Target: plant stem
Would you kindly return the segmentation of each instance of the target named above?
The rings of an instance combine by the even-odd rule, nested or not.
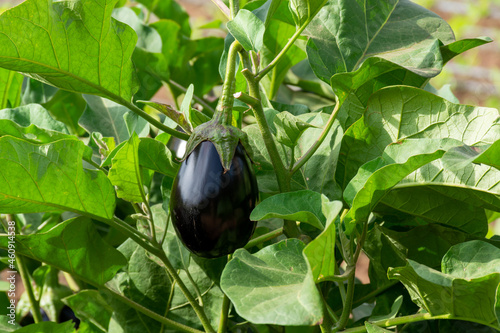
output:
[[[151,124],[161,130],[173,136],[183,140],[189,140],[189,135],[185,133],[180,132],[169,127],[163,124],[158,120],[151,116],[141,109],[134,104],[122,98],[115,99],[122,105],[126,107],[130,110],[138,115],[143,118]]]
[[[452,319],[450,314],[434,316],[428,313],[420,313],[418,314],[398,317],[390,319],[371,322],[371,324],[381,327],[389,327],[409,323],[428,320],[443,319]],[[357,333],[366,332],[366,326],[357,327],[344,330],[342,333]]]
[[[331,128],[337,116],[338,112],[340,108],[340,103],[337,97],[336,99],[336,104],[335,108],[329,118],[323,130],[318,138],[305,154],[296,162],[291,170],[291,176],[300,169],[312,156],[323,142]]]
[[[334,328],[332,332],[337,332],[345,327],[349,318],[352,308],[352,304],[354,292],[355,276],[355,269],[353,269],[349,278],[348,281],[346,297],[346,301],[345,301],[342,313]]]
[[[229,9],[225,3],[221,0],[212,0],[212,1],[220,10],[226,17],[226,18],[230,20],[231,18],[231,14]]]
[[[283,228],[279,228],[277,229],[252,239],[245,245],[244,249],[249,249],[262,243],[275,238],[283,234]]]
[[[255,76],[255,80],[258,82],[268,73],[272,70],[285,54],[291,47],[295,42],[296,40],[309,23],[312,18],[311,18],[300,27],[292,36],[284,47],[272,61],[262,70]]]
[[[228,52],[228,56],[225,75],[224,82],[222,89],[222,94],[215,112],[213,119],[218,122],[225,125],[232,125],[232,112],[234,101],[235,78],[236,70],[236,65],[238,53],[242,48],[241,44],[237,41],[234,41],[231,45]]]
[[[231,303],[230,300],[226,294],[224,293],[223,303],[222,305],[220,318],[218,330],[218,333],[222,333],[226,332],[229,313]],[[232,256],[230,253],[228,256],[228,262],[232,260]]]
[[[215,333],[215,332],[211,325],[209,320],[206,315],[203,309],[196,301],[193,296],[175,270],[166,256],[162,249],[158,249],[153,252],[164,264],[168,273],[174,280],[177,284],[188,301],[199,318],[203,326],[207,332],[211,333]]]
[[[132,308],[161,323],[168,327],[184,332],[191,333],[202,333],[204,332],[179,323],[167,318],[160,315],[133,301],[115,291],[110,288],[103,286],[102,288],[124,303],[128,305]]]
[[[125,235],[132,239],[138,244],[149,252],[154,253],[158,250],[151,244],[150,244],[148,240],[143,237],[146,235],[141,234],[135,229],[130,226],[125,222],[116,217],[111,220],[101,220],[104,222],[120,231]]]
[[[188,269],[186,267],[185,271],[188,278],[190,282],[194,289],[198,299],[199,299],[199,303],[198,303],[202,308],[203,306],[203,302],[201,293],[198,287]]]

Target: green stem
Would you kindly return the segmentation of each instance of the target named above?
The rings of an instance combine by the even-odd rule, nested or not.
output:
[[[180,132],[169,127],[165,125],[158,120],[148,114],[134,104],[122,98],[116,98],[119,103],[138,115],[143,118],[151,124],[161,130],[173,136],[186,141],[189,139],[189,135],[185,133]]]
[[[153,253],[157,252],[157,248],[152,245],[146,238],[145,240],[145,235],[142,234],[135,229],[130,226],[125,222],[116,217],[111,220],[101,220],[104,222],[118,230],[133,240],[138,244],[149,252]]]
[[[229,315],[230,306],[231,304],[230,300],[226,294],[224,293],[223,303],[222,305],[220,318],[218,330],[218,333],[222,333],[226,332]],[[232,256],[230,253],[228,256],[228,262],[232,260]]]
[[[168,273],[174,280],[177,284],[188,301],[197,315],[206,331],[210,333],[215,333],[215,332],[211,325],[209,320],[206,315],[202,307],[197,303],[195,299],[173,267],[163,251],[159,249],[153,252],[164,264]]]
[[[290,178],[289,173],[286,169],[282,161],[272,134],[266,119],[262,105],[259,98],[260,97],[259,86],[251,73],[248,69],[244,69],[242,73],[245,77],[249,86],[250,96],[240,92],[235,94],[235,98],[240,100],[252,107],[254,114],[256,120],[263,138],[266,148],[268,152],[277,177],[278,185],[281,193],[290,191]],[[300,235],[300,232],[297,227],[295,221],[284,220],[284,232],[287,237],[296,237]]]
[[[224,81],[222,89],[222,94],[215,112],[213,119],[218,122],[225,125],[232,125],[232,112],[234,101],[235,78],[236,72],[236,65],[237,61],[238,53],[242,48],[241,44],[237,41],[234,41],[231,45],[228,52],[228,56]]]
[[[230,20],[231,19],[231,15],[230,10],[225,3],[221,0],[212,0],[212,1],[220,10],[226,17],[226,18]]]
[[[352,304],[354,292],[355,276],[355,270],[353,269],[348,281],[346,297],[346,301],[345,301],[342,313],[334,328],[332,332],[337,332],[345,327],[349,318],[352,308]]]
[[[335,108],[329,118],[323,130],[318,138],[305,154],[296,162],[291,170],[291,176],[300,169],[312,156],[323,142],[331,128],[337,116],[338,112],[340,108],[340,104],[338,98],[336,98],[336,104]]]
[[[109,288],[104,286],[102,288],[124,303],[128,305],[132,308],[161,323],[168,327],[184,332],[191,333],[203,333],[203,331],[198,330],[185,325],[179,323],[167,318],[160,315],[133,301],[124,296]]]
[[[249,249],[253,247],[258,245],[275,238],[283,234],[283,228],[279,228],[270,232],[254,238],[249,241],[244,247],[245,249]]]
[[[190,282],[194,289],[198,299],[199,299],[199,303],[198,303],[202,308],[203,306],[203,302],[201,293],[198,287],[188,269],[186,267],[185,271],[188,278]]]
[[[381,327],[389,327],[409,323],[428,320],[445,319],[452,319],[450,314],[445,315],[433,316],[428,313],[420,313],[418,314],[398,317],[390,319],[371,322],[371,324]],[[344,330],[342,333],[359,333],[366,332],[366,326],[360,326],[362,327],[357,327]]]
[[[302,32],[306,27],[310,21],[309,19],[305,24],[298,29],[291,38],[290,38],[285,46],[271,62],[262,70],[255,76],[255,80],[258,82],[267,74],[272,70],[285,54],[291,47],[295,42]]]

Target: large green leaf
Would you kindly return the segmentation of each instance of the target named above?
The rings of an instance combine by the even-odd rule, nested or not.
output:
[[[475,145],[496,142],[500,137],[499,111],[495,109],[454,104],[444,99],[419,89],[402,86],[384,88],[371,96],[369,104],[363,117],[347,130],[343,139],[339,164],[336,175],[337,181],[343,188],[355,174],[361,165],[381,155],[386,146],[391,143],[407,138],[451,138],[459,140],[468,145]]]
[[[98,95],[121,101],[130,101],[138,87],[133,65],[130,59],[136,43],[137,37],[132,29],[126,25],[111,18],[111,13],[117,0],[87,0],[64,2],[49,2],[41,0],[28,0],[0,15],[0,44],[4,45],[0,52],[0,66],[12,70],[22,72],[34,78],[66,90]]]
[[[277,141],[287,146],[292,148],[296,146],[299,139],[305,130],[311,127],[314,127],[314,125],[301,120],[290,113],[286,111],[281,111],[283,112],[278,113],[274,119],[276,130],[276,137]]]
[[[88,218],[80,217],[62,222],[47,232],[30,235],[16,235],[16,252],[45,263],[72,274],[95,285],[102,285],[114,277],[116,273],[127,262],[119,252],[104,241],[95,229],[92,222]],[[9,241],[7,235],[1,235],[0,240],[0,247],[7,248]]]
[[[346,129],[362,116],[367,105],[369,97],[378,90],[387,86],[396,85],[406,85],[421,88],[425,88],[430,77],[422,76],[400,65],[379,57],[370,57],[362,63],[360,68],[352,72],[338,73],[331,78],[330,83],[335,93],[338,97],[342,104],[341,110],[339,112],[338,119],[342,125]],[[443,66],[452,57],[473,48],[492,41],[488,38],[476,38],[474,39],[466,39],[455,42],[439,47],[443,58]]]
[[[449,146],[457,143],[455,140],[410,139],[409,139],[404,140],[404,141],[388,146],[382,156],[367,163],[362,166],[357,174],[347,186],[344,192],[344,198],[351,208],[345,218],[346,228],[349,234],[353,229],[355,224],[365,222],[375,207],[380,201],[392,188],[413,171],[432,161],[441,157]]]
[[[280,218],[308,223],[321,230],[325,227],[326,219],[322,211],[322,202],[328,200],[325,196],[317,192],[306,190],[290,192],[275,195],[264,200],[255,207],[250,216],[250,220],[257,221],[270,218]]]
[[[138,152],[139,148],[140,140],[135,133],[134,133],[124,146],[120,148],[112,160],[112,166],[109,171],[108,177],[111,182],[116,188],[117,197],[136,203],[144,201],[145,195],[143,187],[142,176],[139,164],[139,156]]]
[[[254,323],[261,323],[281,325],[314,325],[319,323],[323,316],[323,307],[321,298],[316,288],[310,268],[302,253],[305,244],[296,239],[289,239],[267,247],[252,255],[245,250],[240,249],[235,252],[232,260],[226,265],[221,278],[221,288],[233,303],[238,314],[244,318]]]
[[[157,313],[162,316],[166,313],[171,286],[170,279],[165,269],[158,265],[148,257],[145,250],[129,239],[118,248],[123,254],[129,263],[108,284],[109,287],[124,296]],[[107,300],[114,311],[114,318],[125,332],[155,332],[160,331],[161,324],[139,312],[118,300],[110,296]]]
[[[435,76],[440,72],[443,62],[439,47],[440,43],[447,44],[454,41],[453,32],[446,22],[434,13],[407,0],[384,0],[352,1],[346,0],[328,4],[321,10],[308,28],[311,37],[308,43],[307,52],[313,69],[318,77],[329,83],[332,76],[338,73],[355,71],[367,58],[376,56],[400,65],[423,76]]]
[[[440,315],[449,314],[451,318],[474,321],[500,329],[499,320],[496,313],[496,301],[497,291],[500,284],[500,249],[481,241],[472,241],[453,246],[444,257],[442,263],[442,272],[437,271],[411,260],[408,261],[406,266],[389,269],[389,278],[400,280],[407,288],[414,302],[425,309],[432,315]]]
[[[0,69],[0,110],[6,108],[14,108],[20,105],[21,98],[21,89],[23,80],[23,76],[21,74],[1,68]]]
[[[16,330],[16,332],[23,333],[72,333],[76,332],[73,321],[68,321],[63,323],[47,322],[42,322],[35,324],[29,325]]]
[[[1,137],[0,142],[0,163],[2,167],[0,171],[0,212],[7,213],[25,213],[67,210],[100,219],[111,219],[114,213],[115,203],[115,196],[113,187],[102,171],[84,169],[82,165],[83,154],[88,154],[88,148],[79,140],[62,140],[47,144],[34,144],[12,137]]]

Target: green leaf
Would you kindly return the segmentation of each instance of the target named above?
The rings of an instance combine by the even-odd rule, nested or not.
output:
[[[446,22],[434,13],[409,1],[404,0],[400,1],[392,0],[381,2],[373,0],[364,3],[356,1],[344,1],[327,4],[318,14],[308,28],[311,35],[307,48],[308,57],[312,67],[318,77],[328,83],[334,74],[357,70],[366,59],[375,56],[388,60],[420,75],[431,77],[439,73],[443,64],[443,60],[440,50],[440,43],[447,44],[454,42],[453,32]]]
[[[172,0],[154,1],[156,0],[139,0],[139,2],[146,6],[149,10],[153,11],[156,16],[161,19],[167,19],[175,21],[182,29],[183,34],[189,37],[191,33],[191,29],[189,23],[189,16],[183,8],[176,1]]]
[[[399,143],[388,146],[383,156],[369,162],[362,166],[360,170],[347,186],[344,192],[344,198],[351,207],[344,220],[348,235],[353,229],[355,224],[365,222],[374,208],[379,202],[392,188],[413,171],[430,162],[440,157],[444,154],[446,146],[452,145],[454,141],[445,140],[419,139],[416,140],[408,139]]]
[[[292,13],[295,23],[299,28],[309,23],[323,6],[327,1],[325,0],[291,0],[289,4],[290,9]]]
[[[130,138],[129,130],[124,117],[130,111],[126,108],[110,100],[98,97],[97,96],[85,95],[84,98],[87,102],[87,106],[78,123],[90,133],[97,132],[101,133],[105,137],[114,137],[116,144],[126,141]],[[138,124],[138,126],[134,128],[134,131],[143,137],[149,130],[148,123],[144,121]]]
[[[403,296],[401,295],[396,298],[396,299],[393,304],[392,304],[390,313],[382,315],[373,316],[373,315],[368,319],[373,322],[376,321],[386,320],[391,319],[396,317],[400,309],[403,302]]]
[[[448,272],[440,272],[408,259],[407,265],[403,267],[391,268],[388,273],[390,279],[399,279],[409,291],[413,301],[434,316],[439,315],[450,315],[452,319],[470,320],[500,329],[495,310],[497,290],[500,282],[500,273],[494,263],[491,270],[484,269],[485,263],[474,261],[474,256],[466,255],[464,261],[460,260],[463,254],[453,253],[449,255],[454,257],[455,263],[462,266]],[[479,257],[484,256],[490,261],[498,261],[500,250],[494,247],[494,252],[487,253],[481,252],[475,256]],[[479,242],[475,242],[471,249],[475,251],[483,251]],[[464,274],[457,272],[463,269],[463,264],[468,272]],[[471,272],[481,267],[482,269],[476,274]],[[465,243],[454,246],[450,251],[456,247],[461,248]],[[462,277],[467,274],[467,278]]]
[[[48,4],[42,0],[28,0],[0,15],[0,44],[4,45],[0,52],[0,66],[16,71],[22,72],[34,78],[66,90],[108,97],[115,100],[130,101],[138,86],[134,73],[134,68],[130,59],[137,40],[135,33],[130,27],[111,18],[111,13],[117,0],[108,0],[100,2],[93,0],[86,0],[67,2],[53,2]],[[23,30],[22,34],[16,33]]]
[[[236,40],[238,40],[245,50],[259,52],[263,44],[263,39],[265,28],[264,23],[253,13],[245,9],[240,9],[235,18],[227,23],[227,28]]]
[[[372,95],[364,116],[346,131],[343,139],[339,164],[336,175],[337,182],[343,187],[354,176],[361,165],[381,155],[386,146],[394,142],[408,138],[450,138],[458,140],[468,145],[474,145],[492,143],[500,138],[500,123],[498,118],[499,112],[495,109],[453,104],[444,99],[420,89],[402,86],[396,86],[383,89]],[[463,135],[465,130],[469,135]]]
[[[379,57],[369,57],[362,63],[360,68],[352,72],[338,73],[333,76],[329,82],[333,90],[338,97],[342,105],[338,118],[343,127],[347,128],[362,116],[368,103],[369,96],[385,86],[402,85],[411,86],[419,88],[424,88],[429,80],[428,75],[422,76],[404,67],[404,66]],[[440,51],[443,57],[443,65],[450,60],[445,54],[451,49],[462,52],[492,41],[487,38],[464,39],[441,47]],[[434,72],[430,71],[429,75]]]
[[[145,104],[161,112],[180,126],[188,133],[192,133],[192,128],[190,123],[184,112],[179,112],[169,105],[161,103],[154,102],[148,101],[137,101],[140,103]]]
[[[455,147],[449,150],[443,157],[443,163],[446,168],[453,171],[457,171],[466,167],[471,163],[480,163],[495,167],[496,169],[500,169],[500,139],[490,145],[476,146],[470,146],[464,145],[459,147]]]
[[[48,102],[43,105],[51,114],[55,120],[59,121],[65,124],[67,128],[72,135],[81,136],[85,133],[84,129],[79,126],[78,122],[84,111],[87,104],[80,94],[78,94],[62,90],[58,90],[52,98]]]
[[[313,240],[304,248],[304,253],[310,265],[313,276],[315,282],[323,281],[327,280],[335,275],[335,250],[336,234],[334,221],[343,207],[342,201],[323,201],[322,209],[327,219],[325,229]]]
[[[318,148],[315,153],[304,165],[296,175],[300,175],[305,188],[324,194],[331,200],[337,200],[341,199],[342,195],[341,191],[333,176],[336,169],[340,151],[343,131],[336,120],[323,142]],[[303,156],[310,148],[321,134],[329,118],[329,114],[322,113],[318,114],[305,114],[297,116],[299,119],[315,126],[308,128],[300,138],[298,144],[295,148],[295,156]],[[294,178],[294,182],[298,179]]]
[[[15,319],[12,319],[8,317],[5,315],[0,315],[0,329],[7,333],[8,332],[14,332],[21,328],[21,326],[17,323]]]
[[[441,270],[444,274],[448,274],[458,278],[467,279],[471,279],[494,273],[500,273],[500,249],[491,244],[478,240],[473,240],[452,246],[442,259]]]
[[[81,321],[89,322],[104,332],[106,332],[113,312],[113,310],[98,291],[94,290],[83,290],[75,294],[67,297],[63,299],[63,302],[70,307]]]
[[[308,223],[317,228],[323,231],[326,221],[326,219],[322,211],[322,201],[328,201],[326,197],[320,193],[306,190],[283,193],[265,199],[257,205],[250,215],[250,220],[257,221],[270,218],[280,218]]]
[[[21,89],[23,80],[23,76],[21,74],[1,68],[0,69],[0,109],[10,108],[14,108],[20,105],[21,98]]]
[[[152,207],[153,216],[154,220],[157,238],[159,242],[160,242],[165,234],[165,236],[162,247],[174,269],[178,270],[181,269],[188,270],[190,263],[190,253],[180,240],[176,233],[172,223],[168,219],[166,211],[162,208],[162,204],[159,204]],[[158,261],[156,262],[161,266],[164,264]]]
[[[37,80],[32,78],[26,77],[23,83],[23,92],[21,104],[23,105],[30,104],[42,104],[46,103],[56,94],[59,89],[53,86],[49,85]]]
[[[145,250],[129,239],[118,248],[123,254],[128,261],[128,265],[109,282],[108,286],[120,294],[161,315],[165,315],[171,287],[170,279],[165,270],[150,259],[148,257]],[[112,296],[104,295],[109,305],[113,308],[114,312],[113,317],[125,332],[142,332],[146,331],[156,332],[160,331],[161,324],[130,307]]]
[[[176,176],[179,166],[178,162],[175,162],[171,151],[162,142],[149,138],[142,138],[140,141],[138,155],[139,153],[139,164],[143,167],[153,170],[173,178]]]
[[[269,26],[266,28],[263,39],[263,46],[261,52],[261,64],[263,68],[269,64],[283,49],[296,30],[294,26],[278,20],[270,20]],[[284,54],[276,65],[266,77],[262,81],[270,99],[273,99],[276,95],[286,75],[293,66],[306,58],[306,55],[304,51],[296,45],[292,45],[288,52]]]
[[[56,131],[64,134],[68,134],[66,126],[62,123],[53,119],[53,117],[49,114],[45,108],[38,104],[30,104],[11,109],[6,109],[0,110],[0,119],[8,119],[18,124],[23,127],[29,127],[30,125],[34,125],[41,129],[44,129],[52,131]]]
[[[139,152],[138,154],[140,140],[135,133],[134,133],[125,145],[121,147],[112,160],[112,166],[109,171],[108,177],[111,182],[116,188],[116,192],[118,197],[131,202],[143,202],[144,192],[139,164]]]
[[[82,165],[83,154],[88,154],[88,148],[79,140],[61,140],[48,144],[32,144],[13,137],[1,137],[0,142],[0,164],[2,164],[0,182],[0,213],[26,213],[68,210],[99,219],[111,219],[114,213],[115,199],[113,187],[102,171],[84,169]]]
[[[64,271],[68,272],[85,281],[98,286],[102,285],[114,277],[116,273],[126,262],[123,256],[101,238],[89,218],[79,217],[62,222],[47,232],[30,235],[16,235],[16,252],[47,264]],[[8,248],[8,235],[0,235],[0,247]]]
[[[16,330],[16,332],[23,333],[70,333],[76,332],[73,321],[68,321],[63,323],[47,322],[41,322],[36,324],[32,324],[22,328]]]
[[[323,307],[320,295],[314,283],[310,267],[302,254],[305,245],[297,239],[289,239],[267,247],[252,255],[243,249],[239,249],[234,253],[233,258],[226,266],[221,277],[221,288],[233,303],[238,314],[247,320],[259,324],[294,325],[316,325],[322,320],[323,315],[322,311]]]
[[[274,119],[275,126],[277,131],[276,136],[277,141],[287,146],[292,148],[297,145],[299,139],[305,130],[311,127],[316,127],[309,123],[303,121],[286,111],[278,113]]]

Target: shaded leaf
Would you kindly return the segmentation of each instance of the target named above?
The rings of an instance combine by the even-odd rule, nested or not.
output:
[[[305,245],[297,239],[289,239],[267,247],[252,255],[243,249],[239,249],[234,253],[233,258],[226,266],[221,277],[221,288],[233,303],[238,314],[244,318],[254,323],[261,323],[283,325],[314,325],[321,321],[323,316],[322,309],[322,301],[314,283],[310,267],[302,254]]]
[[[115,197],[113,187],[102,171],[84,169],[82,165],[82,158],[89,153],[88,148],[79,140],[61,140],[48,144],[33,144],[11,137],[1,137],[0,142],[0,158],[2,167],[0,171],[0,212],[9,213],[26,213],[68,210],[99,219],[112,219],[115,206]]]
[[[283,112],[278,113],[274,119],[275,126],[277,131],[276,136],[277,141],[289,147],[293,147],[297,145],[299,139],[303,132],[308,128],[316,126],[309,123],[303,121],[286,111],[281,111]]]
[[[308,223],[321,230],[325,227],[326,219],[322,211],[322,201],[328,199],[321,194],[308,190],[302,190],[293,192],[281,193],[265,199],[257,205],[250,215],[250,220],[257,221],[270,218],[280,218]]]
[[[133,64],[130,60],[137,38],[133,30],[126,25],[111,18],[111,13],[117,0],[108,0],[100,2],[93,0],[86,0],[67,2],[55,2],[47,3],[41,0],[29,0],[3,13],[0,17],[0,44],[5,45],[0,52],[0,66],[24,73],[34,78],[66,90],[109,97],[116,100],[130,101],[138,87],[134,72]],[[17,31],[24,31],[18,35]]]
[[[389,277],[401,280],[409,289],[413,300],[422,306],[433,315],[442,314],[450,314],[452,318],[475,321],[498,329],[500,326],[498,320],[498,304],[496,304],[496,296],[500,278],[500,249],[490,244],[477,240],[458,244],[450,248],[443,258],[441,267],[442,273],[412,261],[408,261],[406,266],[389,270]]]
[[[467,167],[471,163],[479,163],[495,167],[496,169],[500,169],[500,139],[490,145],[476,146],[468,146],[466,145],[450,149],[443,157],[443,163],[447,169],[455,171]]]
[[[94,290],[83,290],[75,294],[67,297],[63,299],[63,302],[70,307],[81,321],[89,322],[94,325],[102,331],[106,333],[113,310],[98,291]]]
[[[113,278],[118,270],[127,263],[124,257],[118,251],[103,241],[88,218],[79,217],[62,222],[47,232],[30,235],[16,235],[16,252],[42,262],[69,273],[83,280],[96,285],[101,285]],[[0,235],[0,247],[8,248],[8,239],[6,235]]]
[[[177,111],[172,107],[166,104],[148,101],[137,101],[147,105],[161,112],[180,126],[188,133],[192,133],[192,128],[185,113]]]
[[[29,325],[16,330],[16,332],[23,333],[71,333],[76,332],[73,321],[69,321],[62,323],[57,323],[48,321],[50,322],[42,322],[34,324]]]
[[[156,14],[160,19],[167,19],[175,21],[182,29],[183,34],[189,37],[191,33],[191,30],[189,22],[189,16],[183,8],[176,1],[172,0],[154,1],[156,0],[141,0],[137,1],[143,4],[150,10]]]
[[[18,124],[23,127],[29,127],[30,125],[34,125],[41,129],[45,129],[51,131],[56,131],[64,134],[68,134],[66,126],[62,123],[56,120],[49,114],[45,108],[38,104],[30,104],[11,109],[6,109],[0,110],[0,119],[8,119]]]
[[[263,39],[265,28],[264,23],[253,13],[245,9],[240,9],[234,19],[227,23],[227,28],[236,40],[238,40],[245,50],[259,52],[263,44]]]
[[[85,133],[84,129],[79,126],[78,122],[86,107],[86,103],[81,95],[63,90],[58,90],[54,96],[48,102],[43,105],[51,114],[55,120],[59,121],[65,124],[68,130],[72,135],[81,136]]]
[[[310,22],[327,1],[325,0],[291,0],[289,4],[290,9],[292,13],[294,21],[297,26],[302,26]]]
[[[0,110],[6,108],[14,108],[19,106],[21,99],[21,91],[23,80],[23,76],[20,74],[6,69],[0,68]]]

